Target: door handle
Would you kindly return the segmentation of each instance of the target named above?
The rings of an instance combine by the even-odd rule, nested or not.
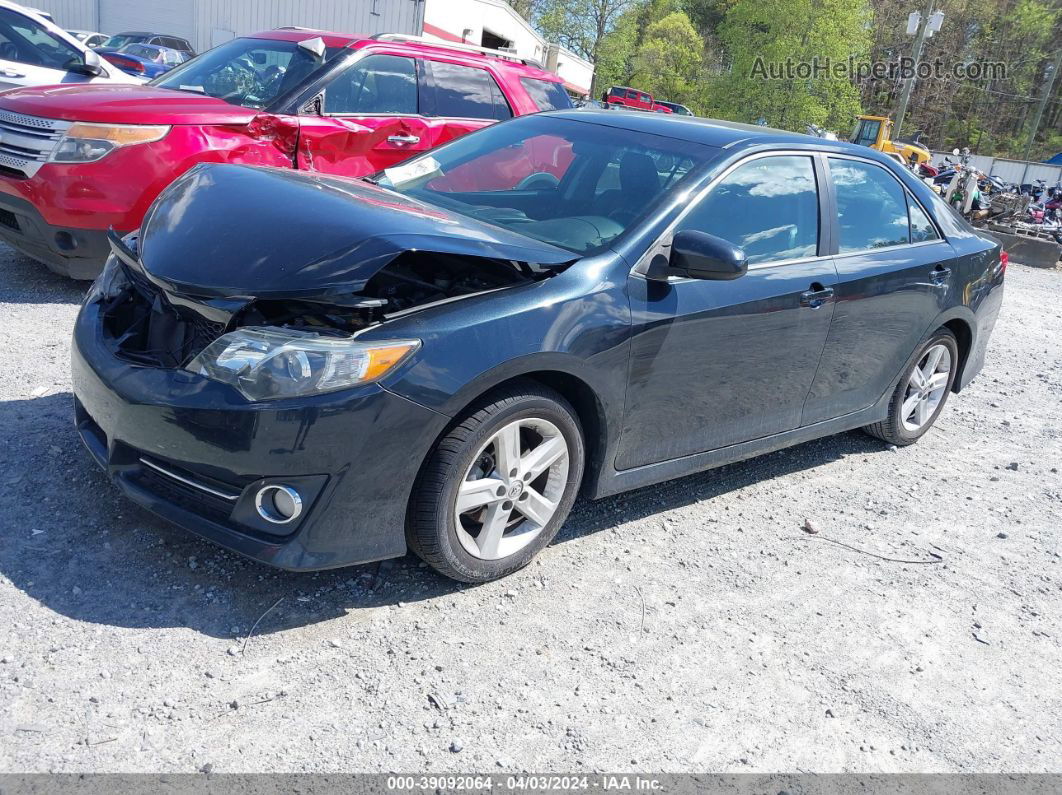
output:
[[[934,283],[943,283],[947,279],[951,272],[951,269],[942,265],[938,265],[931,271],[931,278]]]
[[[387,138],[387,141],[391,143],[403,145],[412,145],[420,142],[420,137],[412,135],[392,135]]]
[[[801,293],[800,298],[800,304],[814,309],[820,307],[833,297],[834,293],[833,289],[816,283],[811,285],[811,290]]]
[[[0,76],[12,78],[21,78],[25,77],[25,73],[21,73],[11,69],[4,68],[0,70]]]

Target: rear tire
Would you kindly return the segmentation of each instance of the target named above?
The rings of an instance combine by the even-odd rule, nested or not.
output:
[[[576,413],[560,393],[534,382],[523,380],[490,395],[472,409],[440,441],[417,478],[410,504],[406,538],[412,551],[440,573],[462,582],[481,583],[502,577],[523,567],[555,537],[575,501],[584,470],[584,441]]]
[[[921,347],[914,361],[902,375],[890,402],[886,420],[864,427],[864,432],[899,447],[913,444],[931,428],[943,408],[951,391],[959,361],[957,340],[950,330],[941,327]]]

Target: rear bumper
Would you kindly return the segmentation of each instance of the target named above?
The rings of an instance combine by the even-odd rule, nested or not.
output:
[[[61,275],[76,279],[93,279],[98,275],[109,252],[106,229],[96,230],[56,226],[48,223],[30,201],[0,191],[0,239],[21,252],[43,263],[51,270]]]
[[[374,385],[305,399],[252,404],[228,387],[185,371],[134,366],[115,357],[101,334],[96,306],[88,303],[79,314],[71,350],[77,429],[91,454],[129,498],[158,515],[198,535],[258,561],[289,570],[319,570],[404,555],[406,506],[419,467],[448,418]],[[262,487],[269,484],[293,486],[303,498],[304,512],[289,526],[270,525],[257,514],[253,500]]]

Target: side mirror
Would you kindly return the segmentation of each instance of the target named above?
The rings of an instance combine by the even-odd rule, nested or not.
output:
[[[651,267],[648,276],[652,278],[675,276],[707,280],[733,280],[745,274],[748,266],[747,257],[741,248],[721,238],[695,230],[684,230],[675,234],[672,240],[670,256],[666,265],[666,274],[660,273],[660,269]]]
[[[92,77],[101,75],[104,71],[101,59],[97,53],[90,49],[84,53],[84,60],[80,61],[73,59],[67,63],[65,67],[67,71]]]

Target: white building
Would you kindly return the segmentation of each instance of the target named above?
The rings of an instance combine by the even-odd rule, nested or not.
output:
[[[551,58],[547,43],[503,0],[26,0],[27,5],[50,12],[58,25],[68,29],[91,30],[111,34],[123,31],[146,31],[170,34],[188,39],[199,53],[237,36],[284,26],[297,26],[369,35],[386,32],[424,35],[432,39],[514,50],[520,56],[537,59],[546,64]],[[593,73],[593,65],[561,48],[555,48],[556,70],[572,94],[588,94]]]

